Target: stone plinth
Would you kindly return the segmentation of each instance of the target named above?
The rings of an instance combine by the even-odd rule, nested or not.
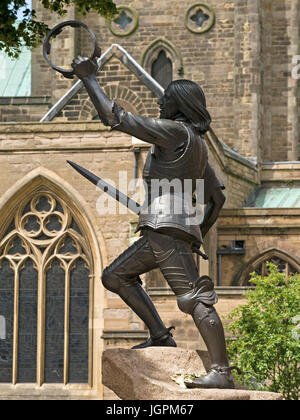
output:
[[[102,380],[104,385],[116,393],[119,398],[126,400],[279,400],[283,398],[280,394],[265,392],[250,391],[242,389],[227,390],[211,389],[189,389],[181,387],[171,379],[171,376],[178,373],[196,373],[205,374],[206,370],[209,365],[208,353],[178,348],[152,347],[150,348],[136,350],[126,349],[111,349],[104,351],[102,361]]]

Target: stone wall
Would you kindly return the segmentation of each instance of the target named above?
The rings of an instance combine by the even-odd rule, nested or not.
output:
[[[299,160],[299,138],[298,134],[299,126],[299,81],[292,78],[293,57],[299,54],[300,49],[299,32],[299,22],[295,16],[299,16],[300,4],[298,0],[277,1],[265,0],[262,4],[263,34],[261,63],[263,67],[263,85],[264,91],[263,100],[263,132],[262,157],[264,161]]]
[[[242,281],[246,280],[243,275],[249,264],[259,258],[267,251],[273,250],[270,254],[270,259],[274,252],[279,251],[285,261],[291,260],[291,264],[295,263],[295,267],[299,267],[298,256],[298,250],[300,227],[300,219],[298,209],[287,209],[283,208],[277,209],[245,208],[243,209],[231,209],[223,210],[220,216],[218,224],[218,248],[226,247],[230,248],[232,241],[245,241],[245,255],[226,255],[222,256],[222,285],[236,285],[245,286]]]
[[[227,2],[223,0],[214,0],[208,3],[215,13],[216,19],[214,26],[208,31],[197,35],[185,28],[185,14],[193,2],[183,3],[178,0],[172,1],[172,8],[166,3],[136,0],[129,4],[138,13],[138,28],[131,35],[119,37],[113,34],[103,18],[92,12],[85,17],[77,16],[72,7],[68,9],[68,15],[60,18],[46,11],[35,1],[33,5],[50,26],[67,19],[79,18],[88,24],[95,33],[103,52],[114,43],[118,43],[141,64],[148,69],[153,49],[153,57],[159,53],[155,46],[159,42],[173,60],[173,79],[184,78],[193,80],[202,86],[206,95],[208,108],[212,116],[214,128],[219,138],[243,155],[269,161],[297,160],[299,156],[299,80],[292,79],[293,57],[300,54],[299,22],[297,18],[300,8],[300,0],[264,0]],[[71,87],[74,81],[65,79],[48,67],[42,56],[42,48],[38,47],[32,54],[32,96],[50,96],[52,105]],[[117,93],[116,97],[122,99],[124,92],[114,92],[111,86],[129,89],[127,97],[132,103],[132,96],[137,97],[136,101],[144,103],[145,111],[154,116],[158,115],[153,97],[148,96],[138,81],[134,83],[129,72],[113,60],[102,72],[100,79],[108,94]],[[80,44],[83,48],[88,42],[88,34],[75,38],[72,32],[63,32],[55,59],[56,64],[69,66]],[[92,109],[86,109],[86,98],[83,92],[67,108],[61,116],[66,120],[89,119],[94,115]],[[2,112],[2,121],[22,121],[22,117],[18,117],[8,109],[7,113]],[[33,107],[32,120],[38,121],[43,113],[36,112]],[[26,107],[20,104],[21,114],[27,115]],[[133,109],[143,113],[141,106]],[[0,104],[0,118],[2,109],[6,104]],[[122,4],[122,0],[116,0],[117,5]]]
[[[222,211],[218,220],[217,232],[218,240],[218,249],[225,247],[230,248],[233,241],[245,241],[245,255],[228,255],[222,256],[222,285],[237,285],[244,286],[243,282],[247,279],[244,277],[245,271],[251,264],[255,265],[255,261],[260,259],[265,254],[269,259],[274,255],[288,262],[296,268],[299,266],[298,247],[300,223],[299,213],[297,208],[240,208],[226,207]],[[295,162],[291,163],[286,162],[279,164],[266,164],[262,165],[260,178],[263,187],[265,185],[276,187],[285,186],[298,186],[300,179],[300,164]]]
[[[218,250],[224,247],[230,248],[233,241],[245,241],[245,255],[226,255],[222,256],[222,285],[237,285],[244,286],[243,282],[245,279],[243,275],[249,264],[253,263],[266,253],[270,257],[274,254],[280,257],[280,253],[282,253],[282,259],[291,263],[295,267],[299,266],[298,248],[300,225],[300,220],[298,208],[236,208],[228,206],[223,209],[218,220],[217,231],[218,240],[217,245]],[[277,187],[284,185],[297,186],[300,180],[300,163],[286,163],[277,164],[264,164],[261,169],[261,179],[262,185],[267,185]],[[232,195],[236,196],[236,192]]]
[[[106,94],[112,99],[116,99],[120,105],[128,111],[144,116],[151,117],[158,117],[158,110],[157,99],[153,93],[132,73],[116,58],[112,57],[103,67],[99,73],[98,79]],[[54,121],[90,121],[98,115],[84,87],[69,101],[69,102],[55,118]]]
[[[48,96],[33,96],[29,97],[0,97],[0,122],[33,122],[37,121],[48,111],[51,106],[50,102],[51,98]]]
[[[52,70],[43,58],[43,46],[41,45],[32,51],[32,95],[47,96],[51,96],[51,102],[55,104],[73,84],[74,80],[65,78],[60,74]],[[70,28],[66,28],[58,37],[56,41],[52,43],[50,58],[57,67],[70,68],[70,66],[75,54],[75,42],[74,33]],[[67,8],[67,14],[61,17],[43,8],[42,4],[39,1],[33,0],[32,7],[37,13],[37,17],[46,22],[50,28],[52,28],[59,23],[65,21],[75,19],[75,14],[74,7],[72,6]]]

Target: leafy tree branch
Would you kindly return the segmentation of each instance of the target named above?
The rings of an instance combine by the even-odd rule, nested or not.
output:
[[[22,47],[25,46],[30,48],[35,47],[41,43],[48,30],[50,29],[46,23],[38,20],[35,10],[31,10],[25,0],[1,0],[0,5],[0,50],[5,51],[11,58],[17,58],[20,54]],[[117,14],[117,9],[112,0],[38,0],[44,8],[49,10],[59,16],[64,16],[67,12],[67,8],[73,5],[80,14],[84,15],[90,11],[95,11],[107,19],[110,19]],[[20,21],[19,15],[22,16]]]
[[[255,285],[255,289],[247,292],[247,303],[235,309],[230,316],[233,321],[228,328],[236,339],[228,341],[228,351],[230,359],[242,370],[243,374],[236,379],[252,389],[267,390],[282,393],[285,399],[298,399],[300,386],[300,338],[294,331],[299,327],[295,325],[295,319],[298,319],[300,312],[300,275],[298,274],[288,276],[279,272],[277,267],[271,263],[267,263],[269,276],[261,277],[253,272],[251,282]]]

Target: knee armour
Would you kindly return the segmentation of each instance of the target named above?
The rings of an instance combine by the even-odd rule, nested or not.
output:
[[[214,289],[214,285],[210,277],[206,276],[202,276],[196,283],[195,287],[190,291],[181,295],[177,296],[177,302],[179,309],[185,313],[189,314],[193,314],[193,312],[198,303],[203,303],[204,305],[211,306],[217,303],[218,299],[216,293]]]
[[[118,294],[122,286],[130,286],[136,284],[142,284],[142,282],[139,276],[137,276],[133,278],[123,278],[117,274],[109,267],[108,267],[103,271],[102,278],[102,283],[105,288],[110,291]]]
[[[118,293],[119,289],[121,286],[121,278],[116,275],[107,267],[103,272],[102,277],[102,283],[105,288],[110,291],[116,293]]]

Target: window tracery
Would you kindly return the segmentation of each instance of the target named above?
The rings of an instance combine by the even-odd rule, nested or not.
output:
[[[245,286],[254,286],[251,282],[251,273],[254,272],[259,275],[263,277],[269,274],[267,263],[271,262],[276,265],[281,273],[285,273],[287,276],[296,273],[300,273],[300,265],[290,256],[282,252],[275,249],[267,250],[260,255],[252,259],[237,277],[238,281],[238,284]]]
[[[135,9],[126,5],[118,5],[118,15],[113,19],[106,22],[112,34],[118,37],[123,37],[128,36],[135,32],[138,27],[139,19],[138,14]]]
[[[56,198],[50,191],[42,190],[28,198],[24,204],[20,204],[0,242],[0,311],[6,322],[6,338],[0,340],[0,382],[28,383],[37,382],[40,386],[43,382],[56,383],[89,383],[89,347],[90,337],[89,332],[91,260],[89,246],[81,232],[71,210],[63,200]]]
[[[185,25],[187,29],[191,32],[195,34],[202,34],[210,30],[214,26],[215,22],[215,13],[212,7],[206,4],[202,3],[195,3],[189,7],[185,15]]]

